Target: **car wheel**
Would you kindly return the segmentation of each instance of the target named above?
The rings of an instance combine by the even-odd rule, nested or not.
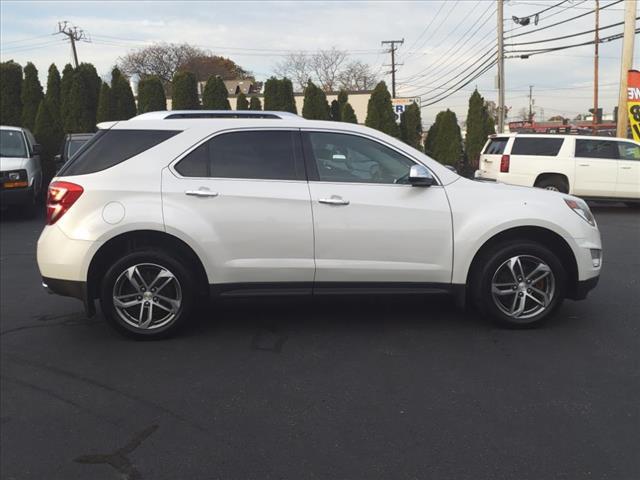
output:
[[[183,261],[162,251],[154,250],[146,250],[131,253],[125,256],[108,269],[101,284],[100,300],[103,313],[111,325],[120,332],[135,338],[164,338],[175,334],[187,323],[194,301],[194,285]]]
[[[548,177],[550,178],[545,178],[537,182],[535,186],[543,189],[565,193],[569,193],[569,188],[565,181],[560,178],[556,177]]]
[[[547,319],[562,302],[565,296],[566,272],[558,257],[547,248],[537,243],[515,241],[495,247],[481,257],[471,286],[474,297],[474,302],[481,312],[489,316],[500,325],[512,328],[528,328],[537,326]]]

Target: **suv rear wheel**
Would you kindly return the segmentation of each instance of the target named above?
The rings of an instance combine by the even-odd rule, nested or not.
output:
[[[479,259],[479,265],[471,285],[475,305],[485,314],[491,317],[500,325],[512,328],[527,328],[537,326],[549,317],[562,302],[565,296],[566,272],[557,256],[547,248],[537,243],[515,241],[496,246]]]
[[[145,250],[131,253],[125,256],[108,269],[102,282],[100,299],[102,310],[109,323],[120,332],[136,338],[161,338],[173,335],[187,323],[194,302],[193,297],[194,286],[184,262],[160,250]]]
[[[557,176],[549,177],[543,178],[537,181],[535,185],[536,187],[553,191],[556,191],[564,193],[568,193],[569,191],[568,185],[566,183],[563,179]]]

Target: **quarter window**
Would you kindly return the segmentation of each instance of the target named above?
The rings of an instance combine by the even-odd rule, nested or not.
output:
[[[61,170],[58,174],[67,176],[88,174],[98,172],[114,166],[151,148],[180,133],[179,131],[156,130],[100,130],[87,142]]]
[[[563,143],[564,139],[560,138],[534,137],[527,138],[525,137],[516,137],[511,152],[512,156],[517,154],[521,155],[542,156],[557,156]]]
[[[609,140],[576,139],[576,151],[575,153],[576,157],[587,158],[618,159],[618,153],[617,142]]]
[[[345,134],[318,132],[310,132],[308,135],[310,147],[320,181],[337,182],[378,183],[383,184],[408,183],[409,171],[414,162],[391,149],[374,141],[358,136]]]
[[[186,177],[204,177],[288,180],[304,179],[304,172],[300,163],[299,148],[300,150],[299,132],[289,131],[240,131],[219,135],[207,141],[191,152],[175,166],[176,171]]]
[[[499,137],[497,138],[492,138],[489,143],[485,149],[484,154],[495,155],[501,155],[504,151],[509,138]]]
[[[628,142],[617,142],[619,155],[619,159],[624,160],[640,160],[640,147],[636,144]]]

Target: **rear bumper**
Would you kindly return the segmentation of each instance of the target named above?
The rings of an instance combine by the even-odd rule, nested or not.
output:
[[[28,204],[32,201],[34,193],[33,187],[29,187],[10,189],[4,189],[0,190],[0,206],[4,207],[7,206],[12,206]]]
[[[42,286],[51,294],[55,294],[79,299],[83,302],[86,314],[90,317],[95,314],[95,307],[93,299],[89,299],[88,291],[86,282],[82,282],[69,280],[57,279],[42,277]]]

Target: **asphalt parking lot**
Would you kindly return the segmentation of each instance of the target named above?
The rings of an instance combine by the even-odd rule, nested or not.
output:
[[[606,205],[594,209],[604,240],[605,266],[599,287],[583,302],[566,301],[553,322],[543,328],[529,331],[500,330],[471,314],[457,312],[447,297],[386,297],[245,301],[237,300],[202,309],[196,324],[177,339],[141,343],[118,336],[98,317],[86,320],[79,301],[45,294],[41,288],[34,248],[44,220],[24,220],[8,211],[0,221],[1,311],[0,329],[1,419],[0,476],[4,479],[212,479],[395,478],[414,479],[640,479],[640,211]]]

